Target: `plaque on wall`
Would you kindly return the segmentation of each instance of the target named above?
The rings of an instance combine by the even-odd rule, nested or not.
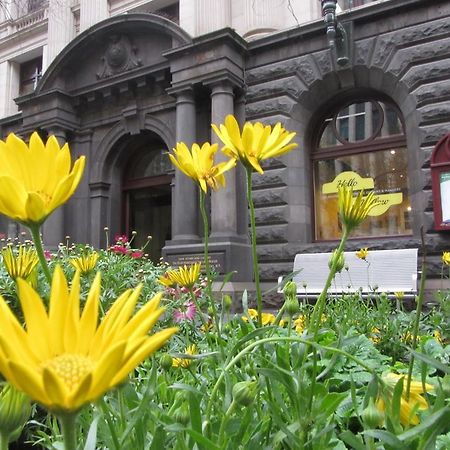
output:
[[[201,261],[201,270],[205,272],[204,261],[204,253],[194,253],[191,254],[167,255],[165,259],[171,266],[175,268],[186,265],[190,265]],[[210,266],[211,270],[219,274],[225,274],[225,252],[211,252],[208,256]]]

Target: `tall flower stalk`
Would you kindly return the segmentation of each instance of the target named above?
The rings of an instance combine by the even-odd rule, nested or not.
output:
[[[180,141],[169,155],[171,162],[182,172],[193,180],[199,186],[199,205],[203,223],[204,241],[204,262],[207,279],[207,291],[218,334],[220,332],[217,314],[217,309],[214,300],[212,289],[212,279],[209,258],[209,224],[208,217],[205,206],[206,196],[209,188],[216,190],[226,185],[226,181],[224,173],[232,168],[236,165],[236,161],[233,157],[227,161],[215,164],[214,159],[218,149],[218,144],[205,143],[201,146],[195,142],[190,149],[184,143]]]
[[[338,199],[339,215],[343,229],[342,236],[339,245],[332,255],[330,263],[330,270],[324,287],[316,303],[311,317],[310,328],[316,338],[320,327],[321,318],[324,310],[328,291],[341,263],[346,243],[352,231],[366,219],[370,210],[376,205],[376,199],[373,192],[365,196],[362,190],[355,197],[352,188],[342,187],[338,189]]]
[[[252,194],[252,168],[246,166],[247,195],[250,217],[250,232],[252,253],[253,271],[255,283],[255,287],[257,307],[257,323],[260,328],[262,325],[262,294],[260,284],[259,267],[257,251],[256,231],[255,211]]]
[[[252,123],[247,121],[241,130],[237,121],[233,115],[227,115],[224,123],[217,126],[212,123],[212,128],[224,145],[222,151],[228,156],[239,160],[246,169],[247,187],[247,197],[250,214],[250,220],[251,242],[258,318],[258,326],[262,327],[262,295],[260,285],[260,278],[256,242],[256,234],[255,213],[252,195],[252,174],[254,170],[261,174],[265,173],[260,163],[267,159],[280,156],[297,147],[297,143],[290,143],[296,134],[295,132],[288,132],[279,122],[275,126],[265,125],[260,122]]]

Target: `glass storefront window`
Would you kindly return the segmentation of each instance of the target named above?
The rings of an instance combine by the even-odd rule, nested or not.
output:
[[[351,182],[356,192],[361,189],[373,189],[378,199],[378,207],[373,210],[365,223],[354,232],[353,237],[367,237],[407,235],[412,233],[410,216],[411,210],[408,189],[407,162],[407,151],[400,118],[394,106],[376,101],[354,102],[342,108],[332,116],[324,120],[318,148],[313,155],[315,217],[315,236],[317,240],[328,240],[339,239],[342,231],[338,216],[337,187],[341,182]]]

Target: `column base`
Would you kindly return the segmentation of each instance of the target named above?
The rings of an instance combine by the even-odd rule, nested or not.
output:
[[[218,275],[217,281],[223,279],[224,275],[232,271],[235,271],[230,281],[236,281],[251,282],[253,278],[252,273],[252,266],[251,247],[248,243],[229,241],[211,242],[209,246],[209,259],[211,267]],[[186,264],[191,264],[204,261],[204,247],[202,243],[181,244],[172,240],[166,243],[166,246],[162,250],[163,259],[168,262],[171,266],[176,267]],[[204,270],[203,263],[202,270]]]

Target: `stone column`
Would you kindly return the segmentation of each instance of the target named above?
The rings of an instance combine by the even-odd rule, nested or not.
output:
[[[80,0],[80,32],[84,31],[93,25],[109,17],[108,0]]]
[[[20,67],[18,63],[11,61],[5,61],[0,64],[0,86],[2,86],[2,95],[0,95],[0,118],[6,117],[10,115],[18,113],[18,108],[13,99],[19,95]]]
[[[53,249],[57,248],[59,243],[64,242],[65,231],[64,229],[65,225],[64,214],[64,206],[61,206],[55,210],[51,214],[46,220],[42,228],[43,241],[45,246]],[[49,135],[55,135],[61,147],[66,141],[66,132],[60,128],[50,128],[48,131]]]
[[[285,19],[281,12],[283,8],[287,8],[287,3],[284,1],[275,8],[274,7],[273,0],[244,0],[245,4],[244,17],[244,37],[254,37],[266,34],[283,27],[283,22]]]
[[[53,60],[59,53],[71,40],[74,36],[74,17],[70,6],[70,2],[62,2],[59,0],[49,0],[48,17],[48,42],[45,68],[49,66]]]
[[[175,175],[174,195],[172,207],[172,241],[178,242],[182,241],[186,242],[199,241],[198,230],[198,189],[196,183],[176,168]],[[189,88],[176,93],[177,98],[176,103],[176,141],[185,143],[189,148],[196,140],[196,110],[193,90]]]
[[[237,212],[237,234],[247,239],[249,235],[249,221],[248,204],[246,196],[246,191],[247,187],[246,182],[246,173],[242,164],[238,163],[235,169],[236,175],[236,190]],[[241,92],[236,95],[234,107],[235,109],[235,116],[241,128],[241,130],[245,122],[245,92]]]
[[[226,187],[218,190],[211,193],[211,240],[221,240],[225,238],[233,237],[237,236],[237,212],[236,189],[236,170],[231,170],[225,174],[226,182]],[[226,115],[234,113],[234,99],[233,86],[228,82],[224,81],[211,86],[211,122],[218,125],[224,122]],[[220,150],[216,155],[215,162],[218,163],[229,159]],[[219,148],[222,144],[215,133],[211,130],[211,143],[219,143]]]
[[[231,5],[230,0],[196,0],[195,5],[195,22],[196,20],[195,35],[197,36],[220,29],[231,25]]]

